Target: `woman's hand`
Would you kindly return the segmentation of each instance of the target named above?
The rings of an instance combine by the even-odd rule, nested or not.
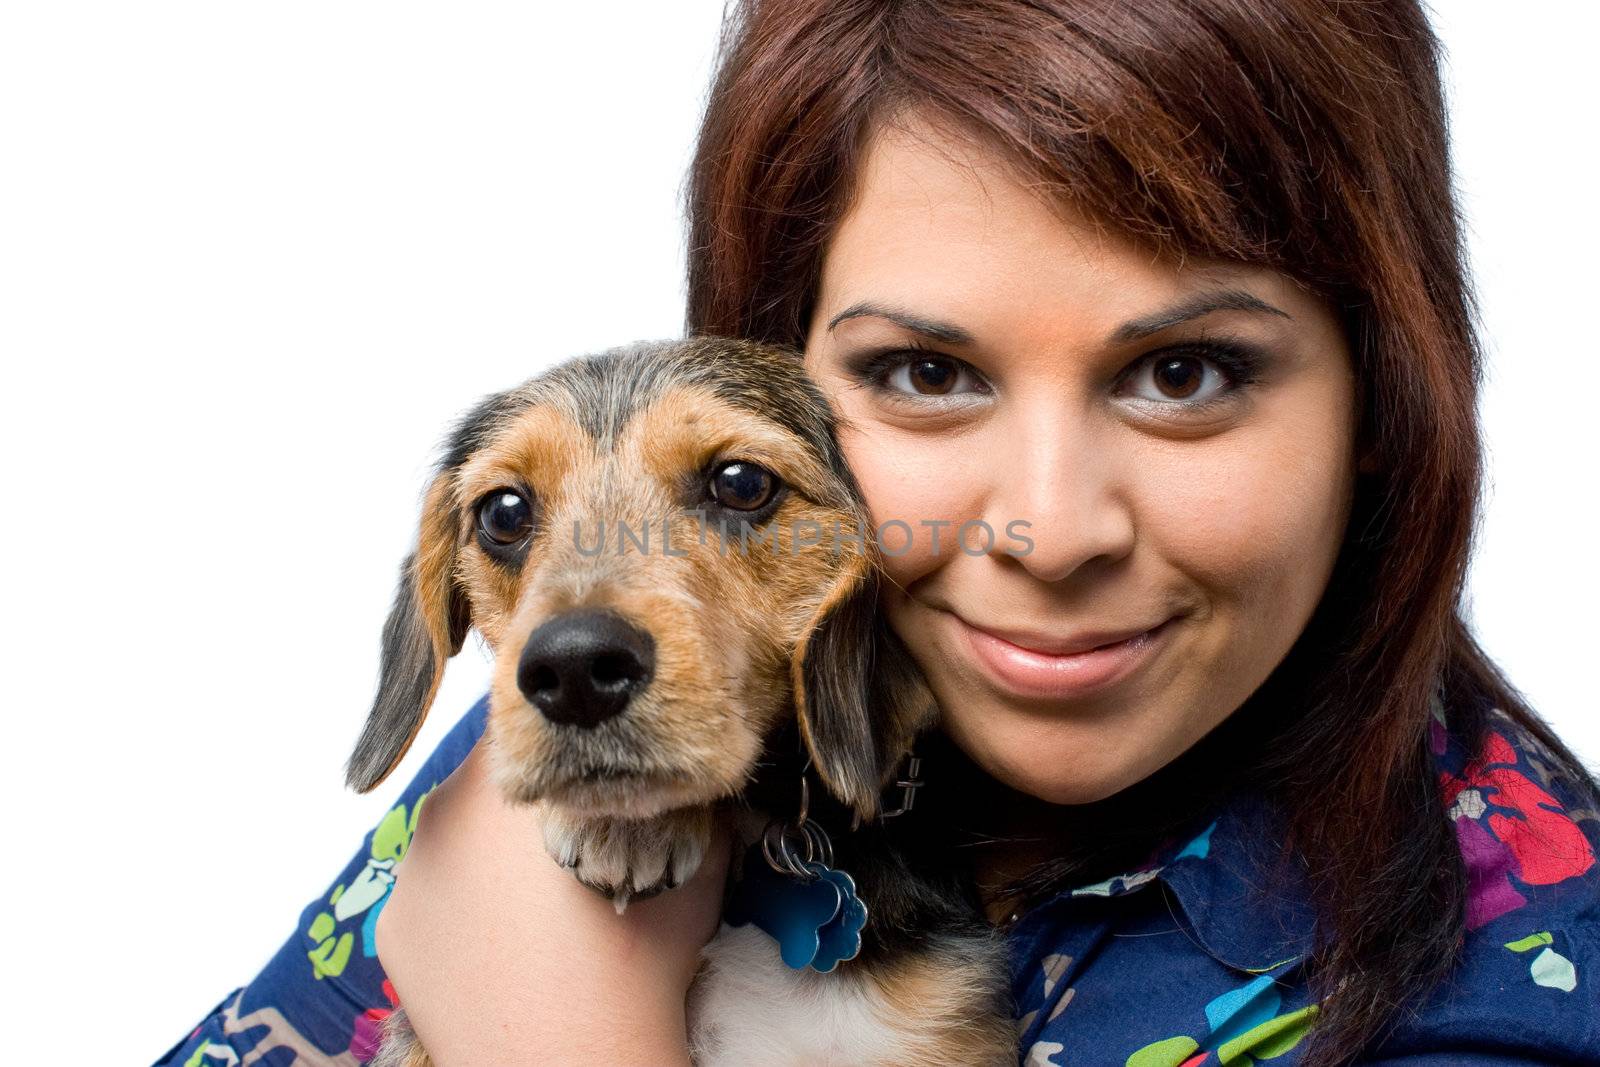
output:
[[[684,1001],[702,947],[718,927],[729,846],[726,834],[715,841],[698,873],[680,888],[629,905],[621,917],[604,897],[581,885],[546,853],[535,808],[506,803],[487,775],[485,743],[480,742],[456,771],[429,795],[375,933],[379,958],[422,1043],[438,1065],[615,1063],[688,1064]]]

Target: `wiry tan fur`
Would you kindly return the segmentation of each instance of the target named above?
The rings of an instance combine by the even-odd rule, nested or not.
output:
[[[898,1021],[917,1020],[903,1051],[903,1067],[976,1067],[1014,1062],[1019,1034],[1014,1021],[993,1013],[991,989],[973,979],[987,969],[1002,966],[999,941],[992,946],[995,958],[977,962],[965,955],[972,946],[940,945],[936,940],[924,954],[903,957],[869,976],[881,995],[887,1017]]]
[[[737,793],[775,717],[793,711],[785,684],[795,643],[824,597],[842,595],[841,582],[860,578],[823,544],[791,553],[793,523],[804,518],[827,524],[857,520],[852,512],[792,496],[773,518],[780,532],[778,553],[717,551],[714,533],[699,543],[699,526],[672,497],[678,480],[722,454],[763,463],[793,485],[809,488],[828,479],[802,446],[752,414],[731,409],[702,390],[680,387],[629,420],[621,438],[603,452],[574,437],[572,425],[545,406],[531,409],[461,471],[452,495],[462,507],[498,486],[523,483],[541,498],[545,542],[516,581],[480,553],[465,551],[455,570],[473,606],[473,620],[492,647],[518,649],[537,624],[577,606],[611,608],[640,623],[656,640],[656,673],[649,690],[629,706],[641,771],[660,777],[641,789],[593,788],[573,781],[551,724],[529,711],[517,687],[517,656],[496,659],[491,710],[496,780],[514,798],[558,803],[609,817],[638,819]],[[649,553],[615,551],[618,522],[653,538]],[[586,545],[603,528],[607,547],[598,557],[584,557],[572,541],[575,522]],[[657,547],[665,520],[679,559]]]

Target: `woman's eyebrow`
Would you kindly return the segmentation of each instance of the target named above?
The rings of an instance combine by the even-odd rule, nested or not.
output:
[[[1265,312],[1292,319],[1288,313],[1242,289],[1223,289],[1199,293],[1162,309],[1126,322],[1114,330],[1109,338],[1109,344],[1122,344],[1149,336],[1176,325],[1218,310],[1235,310]]]
[[[1140,339],[1217,310],[1237,310],[1263,312],[1291,318],[1288,313],[1242,289],[1220,289],[1196,294],[1167,307],[1124,323],[1112,332],[1108,343],[1121,344]],[[827,328],[830,332],[841,322],[860,317],[881,317],[910,331],[946,344],[969,345],[976,341],[972,332],[954,324],[918,315],[871,301],[860,301],[829,320]]]
[[[830,332],[841,322],[858,317],[875,316],[889,320],[911,331],[944,343],[954,345],[967,345],[973,343],[974,337],[970,332],[956,325],[916,315],[870,301],[862,301],[853,305],[832,318],[826,327]]]

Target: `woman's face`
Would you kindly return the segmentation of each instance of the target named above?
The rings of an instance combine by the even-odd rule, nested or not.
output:
[[[891,582],[884,604],[891,623],[927,674],[953,739],[992,776],[1050,803],[1092,803],[1147,777],[1187,749],[1236,709],[1287,654],[1324,591],[1346,526],[1353,483],[1354,385],[1348,349],[1331,309],[1282,274],[1195,259],[1180,267],[1127,240],[1047,208],[980,149],[922,126],[879,134],[866,159],[859,195],[827,250],[805,361],[842,416],[841,440],[880,531]]]

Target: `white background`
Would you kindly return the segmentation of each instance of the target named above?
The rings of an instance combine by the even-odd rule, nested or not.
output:
[[[681,184],[709,73],[721,0],[639,0],[601,5],[53,1],[0,11],[0,456],[4,456],[4,677],[5,1005],[8,1062],[150,1062],[274,952],[417,765],[367,798],[342,790],[342,765],[372,695],[379,633],[438,435],[474,399],[572,354],[682,331]],[[1591,680],[1598,582],[1592,538],[1595,342],[1588,324],[1600,231],[1591,207],[1594,13],[1573,3],[1446,0],[1436,21],[1450,52],[1456,153],[1493,366],[1483,408],[1491,449],[1491,495],[1472,578],[1472,612],[1483,643],[1567,739],[1600,761]],[[426,753],[485,686],[484,656],[471,644],[450,670],[433,717],[412,752]]]

